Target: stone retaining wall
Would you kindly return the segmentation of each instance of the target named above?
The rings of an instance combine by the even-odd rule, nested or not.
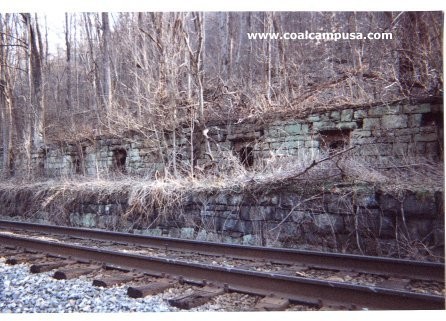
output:
[[[194,164],[198,170],[212,163],[206,152],[212,154],[213,162],[218,162],[228,156],[234,156],[247,167],[257,166],[272,155],[306,157],[314,157],[322,152],[328,152],[351,146],[358,146],[355,153],[370,160],[378,159],[381,163],[392,157],[404,157],[408,155],[421,155],[437,159],[442,152],[443,142],[443,105],[427,103],[414,105],[397,105],[337,110],[316,114],[312,114],[302,119],[278,120],[266,123],[244,123],[213,126],[207,127],[208,144],[201,132],[196,131],[192,137]],[[33,153],[30,161],[31,172],[46,176],[60,176],[76,174],[95,176],[117,172],[153,177],[167,167],[172,168],[172,160],[174,155],[179,168],[188,169],[191,162],[191,134],[189,128],[179,128],[175,134],[175,150],[173,147],[174,133],[166,133],[160,137],[156,136],[146,137],[136,133],[124,138],[114,138],[100,137],[93,141],[47,146],[46,150]],[[16,176],[28,172],[27,161],[16,159]]]
[[[444,256],[444,213],[442,192],[407,193],[397,198],[369,188],[356,186],[337,193],[326,193],[316,197],[309,195],[305,196],[291,191],[284,191],[266,195],[229,194],[225,193],[213,195],[189,195],[168,214],[163,214],[155,207],[153,211],[127,217],[128,201],[124,196],[111,202],[92,200],[79,200],[57,211],[33,213],[27,216],[35,220],[73,226],[125,231],[141,234],[176,237],[241,244],[300,248],[327,251],[355,253],[364,253],[372,255],[412,255],[418,251],[426,254],[425,249],[440,256]],[[9,207],[9,211],[2,210],[1,215],[23,219],[29,205],[18,201],[15,207]]]

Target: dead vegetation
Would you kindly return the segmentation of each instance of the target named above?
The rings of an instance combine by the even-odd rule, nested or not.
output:
[[[38,218],[57,224],[72,224],[73,213],[85,213],[85,207],[91,204],[101,205],[120,204],[122,211],[110,213],[114,218],[113,229],[125,230],[154,228],[164,221],[178,222],[188,216],[185,207],[192,198],[200,200],[202,211],[206,210],[211,196],[226,195],[244,195],[259,200],[263,196],[279,194],[284,191],[300,196],[300,201],[294,204],[282,221],[274,226],[263,225],[262,221],[254,222],[254,238],[258,245],[275,245],[283,236],[292,215],[299,211],[308,212],[312,222],[302,221],[303,226],[316,223],[316,216],[326,211],[319,204],[328,194],[337,197],[337,207],[344,210],[350,221],[351,233],[346,239],[338,235],[331,220],[331,237],[325,237],[321,242],[326,250],[401,257],[438,259],[428,240],[412,239],[403,217],[396,217],[393,240],[390,244],[380,239],[380,233],[368,227],[367,219],[358,214],[358,207],[352,203],[352,196],[364,189],[390,195],[402,201],[407,193],[430,194],[434,191],[444,193],[444,169],[442,164],[422,157],[408,157],[392,161],[388,159],[370,163],[355,155],[355,150],[350,148],[331,155],[325,154],[313,155],[309,154],[304,157],[280,157],[274,154],[262,164],[248,170],[234,157],[221,158],[216,170],[205,172],[196,172],[194,178],[189,175],[177,176],[169,175],[153,180],[123,175],[116,177],[90,178],[76,175],[55,180],[27,181],[14,178],[0,182],[1,216],[19,216],[23,219],[34,220]],[[214,221],[206,221],[203,217],[200,222],[191,223],[196,231],[218,232]],[[300,244],[296,240],[291,239],[284,244]]]
[[[39,181],[28,181],[17,178],[1,181],[0,186],[0,201],[3,205],[2,214],[10,213],[13,207],[26,208],[25,212],[15,215],[31,216],[38,212],[51,212],[54,216],[62,218],[78,204],[85,203],[109,204],[126,202],[128,206],[125,216],[142,215],[148,217],[153,215],[154,210],[161,215],[169,215],[179,210],[187,197],[194,194],[208,195],[245,193],[259,195],[265,195],[284,190],[295,191],[304,195],[310,195],[317,192],[335,192],[339,187],[365,185],[386,193],[397,195],[405,191],[444,191],[444,169],[442,164],[420,157],[405,158],[402,163],[400,159],[391,164],[387,158],[384,167],[377,163],[370,164],[355,155],[352,147],[336,154],[301,157],[282,157],[273,156],[252,170],[248,170],[240,164],[237,158],[221,159],[219,169],[209,172],[197,172],[194,178],[187,175],[175,178],[169,175],[153,180],[122,175],[118,177],[91,178],[75,175],[59,179]]]

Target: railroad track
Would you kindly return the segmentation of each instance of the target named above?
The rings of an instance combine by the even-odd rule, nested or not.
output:
[[[273,310],[285,309],[290,303],[301,303],[310,305],[354,309],[444,309],[444,264],[338,254],[231,245],[156,237],[151,237],[104,231],[5,221],[0,221],[0,243],[11,248],[2,250],[11,262],[32,262],[31,271],[37,272],[50,269],[55,269],[54,278],[69,278],[106,268],[115,270],[113,274],[96,281],[96,285],[110,286],[135,281],[138,285],[129,287],[128,294],[135,297],[149,295],[162,291],[177,282],[194,284],[203,287],[189,295],[172,300],[171,304],[186,309],[203,303],[213,297],[232,291],[263,296],[256,309]],[[33,252],[23,254],[23,250]],[[150,282],[143,280],[152,277]]]

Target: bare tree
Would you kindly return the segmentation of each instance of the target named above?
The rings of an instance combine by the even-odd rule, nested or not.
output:
[[[71,69],[72,71],[71,64],[71,42],[70,37],[71,23],[69,22],[69,18],[68,13],[65,13],[65,34],[66,56],[66,66],[67,70],[66,83],[66,97],[65,101],[67,109],[71,110],[72,108],[72,92],[71,88],[72,80]]]
[[[102,14],[102,59],[103,85],[103,89],[104,105],[107,111],[111,110],[112,99],[111,80],[110,54],[109,43],[110,45],[110,32],[109,17],[108,13],[104,12]]]
[[[34,147],[41,147],[44,142],[44,99],[43,94],[42,71],[42,57],[41,52],[38,46],[38,34],[40,34],[38,22],[33,22],[30,13],[22,13],[23,20],[28,32],[28,40],[30,48],[29,58],[30,64],[30,77],[31,99],[31,106],[32,118],[30,123],[31,127],[30,133],[32,142]]]
[[[3,163],[3,175],[9,175],[13,174],[14,165],[13,160],[13,140],[12,140],[14,128],[13,119],[13,94],[11,85],[12,81],[9,70],[10,66],[8,61],[9,49],[8,41],[6,41],[6,38],[9,33],[8,30],[8,22],[10,18],[10,14],[6,14],[5,20],[0,13],[0,123],[2,130]]]
[[[49,52],[46,33],[41,34],[37,16],[30,13],[2,15],[1,66],[2,141],[4,152],[4,167],[11,163],[14,148],[25,150],[30,156],[32,146],[41,146],[45,141],[71,140],[75,136],[79,139],[105,133],[120,135],[134,129],[158,146],[157,153],[167,169],[177,176],[182,165],[190,166],[189,174],[194,175],[194,162],[203,155],[202,145],[211,157],[210,141],[206,131],[211,121],[227,121],[280,113],[296,114],[301,111],[324,109],[348,104],[353,106],[415,97],[441,97],[443,84],[442,55],[442,13],[434,12],[215,12],[206,13],[125,13],[110,15],[106,13],[83,13],[78,20],[74,14],[65,15],[65,45],[56,52]],[[352,32],[393,32],[393,40],[296,41],[281,39],[249,40],[247,32],[284,32],[301,30]],[[184,127],[189,127],[187,147],[184,143]],[[74,124],[67,132],[67,122]]]

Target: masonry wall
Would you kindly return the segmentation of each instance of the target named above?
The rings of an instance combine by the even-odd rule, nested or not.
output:
[[[196,131],[192,136],[194,164],[199,171],[212,163],[208,154],[210,150],[215,162],[232,155],[239,159],[246,167],[255,166],[273,155],[305,157],[314,157],[320,153],[339,150],[351,146],[357,146],[355,153],[369,160],[378,160],[382,163],[393,156],[402,158],[408,155],[421,155],[436,159],[441,158],[443,142],[443,105],[426,103],[425,104],[380,106],[334,110],[316,114],[312,114],[300,119],[277,120],[266,122],[250,122],[221,124],[208,127],[208,144],[201,132]],[[129,134],[126,138],[99,137],[95,140],[49,146],[44,150],[34,151],[30,160],[23,158],[15,160],[15,175],[31,173],[46,176],[61,176],[75,174],[93,176],[112,173],[120,173],[143,176],[151,178],[162,172],[165,167],[171,167],[174,153],[178,167],[187,170],[191,163],[191,134],[189,128],[178,128],[175,134],[175,151],[173,147],[173,133],[166,132],[162,137],[153,136],[145,137],[140,134]]]
[[[0,216],[63,225],[94,228],[132,232],[138,234],[175,237],[249,245],[288,247],[314,250],[418,258],[416,255],[444,257],[444,197],[441,191],[433,191],[420,193],[408,192],[397,198],[364,185],[351,188],[338,189],[337,193],[329,192],[317,196],[298,193],[289,189],[266,194],[254,195],[224,192],[213,194],[194,194],[186,195],[170,214],[162,214],[155,209],[149,213],[141,213],[141,217],[124,215],[128,209],[128,196],[122,195],[114,197],[113,201],[83,198],[56,208],[30,213],[29,209],[31,205],[24,201],[6,203],[0,211]],[[25,195],[21,195],[23,200],[28,199]],[[302,202],[312,196],[311,200]]]
[[[220,194],[216,195],[189,195],[175,210],[175,215],[157,217],[155,208],[153,213],[141,213],[146,219],[142,221],[123,215],[129,205],[126,198],[109,203],[95,200],[77,200],[57,213],[58,221],[54,221],[55,215],[40,211],[31,214],[25,202],[12,200],[0,210],[0,215],[22,217],[26,212],[35,219],[48,220],[58,224],[123,230],[155,235],[163,235],[247,244],[302,247],[333,251],[363,251],[369,254],[394,254],[409,245],[423,244],[443,255],[444,247],[444,212],[442,191],[427,191],[419,195],[412,192],[398,199],[369,187],[359,190],[357,185],[344,195],[328,193],[294,210],[304,194],[287,190],[269,195]],[[207,127],[208,141],[201,131],[195,131],[192,136],[189,128],[177,128],[174,147],[173,133],[165,133],[160,137],[155,136],[147,137],[134,133],[124,138],[100,137],[94,140],[48,146],[32,153],[31,158],[17,158],[14,163],[16,176],[31,173],[46,177],[75,175],[98,176],[113,174],[138,175],[149,179],[161,175],[164,168],[171,167],[174,155],[179,169],[187,170],[191,165],[191,153],[196,171],[205,170],[208,165],[224,161],[225,157],[235,157],[246,167],[255,167],[273,156],[314,157],[321,153],[328,153],[354,146],[357,155],[382,164],[388,160],[403,159],[407,156],[421,155],[442,162],[443,134],[443,105],[426,103],[424,104],[380,106],[334,110],[310,115],[297,119],[217,124]]]
[[[443,105],[422,104],[420,105],[405,105],[381,106],[359,109],[346,109],[311,115],[301,120],[274,121],[270,124],[260,126],[256,124],[237,125],[227,126],[226,131],[219,129],[221,138],[225,133],[224,147],[231,148],[238,154],[243,147],[249,146],[253,148],[254,159],[259,160],[269,157],[272,153],[276,154],[302,157],[315,155],[322,151],[337,149],[350,146],[358,146],[356,153],[364,157],[373,160],[378,158],[382,161],[390,157],[403,157],[409,155],[422,155],[438,159],[443,140]],[[219,141],[218,135],[214,134],[214,141]],[[207,162],[204,157],[201,162]]]

